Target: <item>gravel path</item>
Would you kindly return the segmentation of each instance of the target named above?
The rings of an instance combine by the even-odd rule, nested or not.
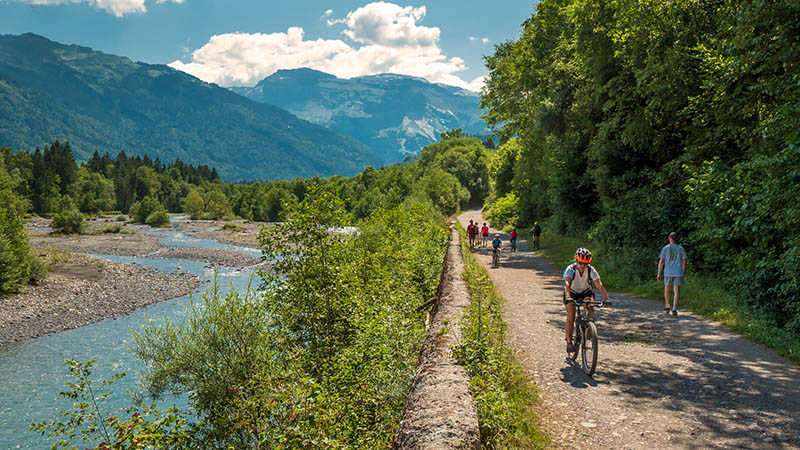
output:
[[[510,344],[540,391],[543,401],[539,409],[543,428],[551,436],[554,448],[619,449],[800,449],[800,368],[766,348],[732,333],[722,326],[697,315],[683,311],[676,317],[662,315],[660,303],[612,294],[615,307],[598,311],[599,357],[597,372],[592,379],[567,362],[563,329],[565,313],[561,297],[561,268],[553,267],[529,252],[525,242],[521,242],[516,253],[503,252],[500,269],[489,269],[490,275],[499,292],[507,301],[504,306]],[[458,217],[464,228],[470,219],[484,221],[479,211],[468,211]],[[489,266],[491,251],[481,247],[473,252],[485,267]],[[500,233],[507,244],[509,235]]]

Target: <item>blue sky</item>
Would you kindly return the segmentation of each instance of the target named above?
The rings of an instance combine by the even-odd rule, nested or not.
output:
[[[533,12],[534,0],[493,2],[466,0],[407,1],[403,2],[332,1],[325,2],[300,0],[292,2],[277,2],[265,0],[0,0],[0,34],[36,33],[62,43],[77,44],[144,62],[166,64],[222,86],[251,85],[280,68],[310,67],[344,77],[393,72],[424,77],[431,81],[478,89],[486,72],[481,56],[492,53],[493,44],[518,37],[521,23]]]

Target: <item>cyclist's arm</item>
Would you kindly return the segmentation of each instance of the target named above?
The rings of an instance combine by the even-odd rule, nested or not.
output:
[[[597,278],[599,279],[594,280],[594,282],[598,289],[599,289],[603,296],[604,300],[609,301],[610,299],[608,294],[601,280],[602,279]]]
[[[659,258],[658,270],[657,275],[657,280],[661,280],[661,276],[663,268],[664,268],[664,258]]]
[[[565,283],[565,294],[567,299],[571,298],[570,296],[571,284],[574,278],[567,276],[564,277]]]

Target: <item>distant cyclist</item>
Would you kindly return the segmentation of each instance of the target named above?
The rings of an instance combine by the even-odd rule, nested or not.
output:
[[[493,267],[497,268],[499,264],[499,254],[498,254],[501,250],[502,245],[502,241],[500,238],[499,234],[495,234],[492,243],[493,250],[492,259],[492,263]]]
[[[511,232],[510,245],[511,243],[511,251],[514,252],[516,251],[517,231],[515,227]]]
[[[565,328],[568,354],[574,350],[572,340],[573,327],[575,318],[576,308],[575,304],[568,301],[571,299],[577,302],[581,302],[586,299],[594,300],[594,293],[592,289],[592,283],[594,283],[603,295],[604,301],[604,305],[610,305],[610,299],[597,271],[589,264],[592,260],[592,254],[587,248],[578,248],[575,254],[575,262],[569,265],[565,270],[563,276],[565,282],[564,303],[567,313],[566,325]],[[588,305],[589,317],[593,317],[594,311],[593,305]]]

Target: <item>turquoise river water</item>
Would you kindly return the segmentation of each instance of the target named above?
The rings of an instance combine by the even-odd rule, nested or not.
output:
[[[94,380],[109,379],[113,373],[127,372],[127,376],[113,385],[114,394],[102,406],[107,413],[129,405],[128,389],[134,389],[139,378],[136,372],[143,367],[128,349],[131,329],[135,329],[150,321],[158,323],[165,319],[180,320],[190,296],[183,296],[139,309],[128,315],[116,317],[78,328],[0,347],[0,449],[48,449],[55,440],[30,431],[30,423],[56,419],[58,410],[71,408],[72,402],[58,396],[68,378],[64,358],[79,361],[96,360],[93,376]],[[181,260],[92,255],[96,257],[119,263],[132,264],[169,272],[181,269],[208,279],[212,278],[215,268],[200,262]],[[168,247],[206,247],[239,251],[259,256],[259,251],[219,243],[215,241],[195,239],[178,230],[152,232],[161,235],[161,243]],[[219,285],[226,291],[231,289],[244,290],[253,277],[253,272],[226,267],[216,267]],[[168,398],[160,401],[162,407],[174,404],[185,407],[185,398]],[[194,295],[197,300],[208,284],[203,284],[195,291]],[[253,280],[254,287],[259,280]]]

